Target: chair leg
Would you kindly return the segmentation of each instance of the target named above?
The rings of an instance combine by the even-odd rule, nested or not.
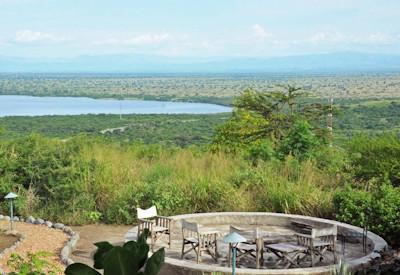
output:
[[[214,253],[215,257],[215,261],[217,262],[219,260],[217,260],[219,256],[218,256],[217,241],[215,238],[215,250],[214,248],[215,252],[215,255]]]
[[[338,263],[337,262],[336,253],[336,245],[334,240],[332,248],[333,252],[334,264]]]
[[[184,256],[184,252],[185,242],[183,239],[182,244],[182,251],[181,258],[182,260]]]
[[[314,253],[313,249],[310,250],[311,256],[311,267],[315,266],[314,265]]]
[[[152,231],[151,236],[151,251],[154,252],[154,248],[156,240],[156,233],[153,233]]]
[[[169,232],[168,236],[169,234],[169,248],[171,248],[171,232]]]
[[[232,251],[232,247],[230,243],[229,242],[228,253],[228,267],[231,267],[232,259],[232,253],[231,255]]]

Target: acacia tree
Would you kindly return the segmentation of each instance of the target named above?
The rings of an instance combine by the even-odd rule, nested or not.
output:
[[[266,140],[270,140],[273,146],[277,146],[290,132],[297,120],[308,121],[312,129],[318,137],[322,137],[326,134],[321,124],[322,118],[329,112],[329,107],[319,103],[311,103],[304,100],[307,94],[300,88],[294,86],[288,85],[283,87],[283,90],[268,92],[261,92],[251,89],[246,89],[233,103],[234,108],[232,118],[218,129],[213,142],[213,148],[218,149],[223,148],[228,151],[234,151],[238,148],[260,143]]]

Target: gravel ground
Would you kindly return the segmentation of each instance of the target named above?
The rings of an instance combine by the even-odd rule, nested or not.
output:
[[[59,255],[61,250],[65,244],[68,240],[68,236],[59,230],[51,229],[45,226],[41,225],[34,225],[21,222],[17,222],[15,225],[15,229],[26,237],[24,241],[13,251],[22,256],[26,256],[28,252],[34,252],[32,253],[43,251],[50,252],[55,255],[48,258],[54,264],[60,269],[60,274],[63,274],[65,267],[60,261]],[[11,253],[6,253],[2,259],[0,259],[0,266],[7,272],[11,271],[6,266]],[[0,221],[0,230],[9,230],[9,222],[5,221]]]

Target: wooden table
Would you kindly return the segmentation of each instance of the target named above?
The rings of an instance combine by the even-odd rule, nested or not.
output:
[[[262,230],[256,230],[256,236],[254,236],[254,231],[250,229],[246,233],[242,234],[241,235],[246,238],[247,242],[248,243],[252,243],[256,245],[256,268],[258,269],[263,265],[264,257],[263,258],[264,253],[264,249],[265,243],[275,243],[280,242],[279,238],[280,239],[287,237],[291,237],[294,235],[292,234],[280,234],[275,232],[271,232]]]

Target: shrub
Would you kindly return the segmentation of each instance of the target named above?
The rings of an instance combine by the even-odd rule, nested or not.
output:
[[[315,148],[320,144],[318,139],[312,130],[311,125],[306,121],[302,121],[300,120],[295,122],[288,134],[283,140],[277,149],[277,154],[280,159],[284,159],[288,155],[292,155],[301,160],[308,159],[313,156]]]
[[[388,178],[393,185],[400,186],[400,140],[395,134],[383,134],[383,135],[372,137],[365,135],[361,135],[354,138],[348,143],[347,148],[351,155],[351,161],[354,171],[355,176],[357,179],[367,181],[373,178],[378,178],[382,180]]]
[[[341,221],[359,226],[367,225],[368,229],[384,237],[392,246],[400,246],[400,188],[391,186],[389,183],[383,183],[381,186],[373,187],[373,190],[369,191],[356,189],[348,187],[344,190],[337,192],[334,196],[334,205],[337,219]]]
[[[94,269],[95,268],[104,270],[104,275],[122,275],[126,274],[137,275],[157,275],[161,269],[164,262],[165,254],[164,248],[162,248],[157,251],[148,258],[149,248],[147,240],[149,233],[147,229],[143,234],[139,236],[137,241],[130,241],[120,246],[114,246],[108,242],[104,242],[94,243],[97,247],[96,253],[94,255],[94,264],[93,268],[81,263],[76,263],[69,265],[65,271],[65,275],[80,275],[84,274],[93,275],[99,275],[100,273]]]
[[[268,161],[272,159],[274,157],[275,153],[272,147],[272,145],[268,140],[264,140],[264,141],[257,142],[248,147],[247,159],[251,161],[254,166],[255,166],[261,161]]]
[[[7,266],[13,271],[7,274],[14,275],[42,275],[46,274],[53,275],[60,273],[61,270],[48,259],[49,257],[54,255],[52,253],[48,252],[41,251],[36,253],[28,253],[26,259],[17,254],[12,253],[9,260],[7,262]]]

